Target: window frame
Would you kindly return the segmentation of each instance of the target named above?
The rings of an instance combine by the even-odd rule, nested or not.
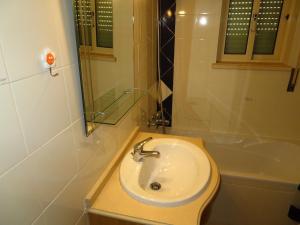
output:
[[[283,63],[283,54],[284,56],[283,48],[288,38],[286,37],[289,35],[283,35],[288,32],[289,28],[287,18],[286,20],[284,15],[291,14],[292,2],[294,1],[288,0],[284,0],[283,3],[277,35],[274,51],[272,55],[253,54],[255,38],[256,34],[256,21],[254,21],[254,14],[258,14],[261,0],[253,0],[252,14],[250,22],[249,29],[248,39],[246,53],[244,54],[224,54],[225,46],[227,25],[229,13],[229,8],[230,0],[223,0],[223,5],[221,14],[221,18],[226,18],[222,21],[221,19],[218,47],[217,62],[230,62],[237,63],[235,62],[250,63],[258,63],[262,62],[269,63]]]
[[[116,61],[116,59],[114,55],[114,34],[113,36],[113,47],[111,48],[97,47],[97,39],[96,22],[97,24],[96,17],[96,4],[95,0],[90,0],[91,2],[91,10],[93,13],[92,18],[91,33],[91,37],[92,45],[80,45],[79,47],[79,51],[82,56],[86,56],[87,55],[91,57],[92,58],[103,59],[111,61]],[[79,26],[80,31],[83,35],[85,32],[84,33],[84,28],[83,26]],[[82,1],[79,1],[79,6],[82,7],[81,5]],[[114,27],[114,16],[113,18],[113,29]],[[83,17],[83,14],[80,14],[80,17]],[[114,14],[114,6],[113,8],[113,16]],[[114,1],[112,1],[112,4],[114,4]],[[80,19],[83,21],[83,18]],[[114,29],[113,32],[114,33]]]

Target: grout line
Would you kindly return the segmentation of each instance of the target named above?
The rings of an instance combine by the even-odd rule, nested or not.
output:
[[[78,149],[76,145],[76,140],[75,136],[74,132],[75,133],[74,129],[75,129],[74,127],[77,122],[81,122],[81,118],[80,118],[75,121],[74,122],[74,126],[72,126],[72,138],[75,154],[76,152],[76,169],[77,173],[79,172],[81,168],[80,169],[79,156],[79,152],[81,151],[78,151]]]
[[[165,47],[174,39],[175,42],[175,35],[174,35],[166,42],[165,43],[165,44],[159,47],[162,49]],[[175,52],[175,51],[174,50],[174,52]]]
[[[67,83],[67,80],[65,71],[66,69],[61,72],[63,72],[63,76],[64,90],[66,97],[67,107],[68,111],[69,123],[72,123],[72,117],[70,101],[70,97],[69,95],[70,91]],[[71,66],[67,69],[71,70],[74,68]]]
[[[85,215],[87,213],[83,212],[82,214],[75,223],[74,225],[78,225],[81,220]]]
[[[47,210],[61,195],[70,185],[78,176],[77,172],[67,183],[57,194],[51,202],[43,209],[38,217],[33,221],[31,225],[35,223],[40,217],[41,219],[41,215],[42,217],[43,215]]]
[[[173,65],[170,67],[174,67],[174,62],[167,56],[163,50],[164,49],[160,49],[160,53]],[[173,60],[175,59],[173,55],[173,59],[174,58]]]
[[[11,80],[7,82],[11,83],[14,83],[22,81],[33,77],[47,73],[49,71],[46,69],[37,73],[32,74],[28,76],[17,79],[15,80]],[[77,64],[74,63],[72,64],[70,64],[66,65],[53,68],[53,72],[56,71],[63,70],[69,67],[73,67],[72,66]]]
[[[5,171],[1,174],[0,175],[0,179],[1,179],[11,171],[18,167],[19,166],[24,162],[29,159],[33,155],[40,151],[46,146],[50,143],[56,138],[62,134],[67,131],[67,130],[72,128],[76,122],[77,121],[81,119],[79,119],[75,121],[62,130],[54,136],[50,138],[50,139],[35,150],[31,152],[23,159]]]
[[[27,155],[27,156],[30,155],[30,152],[28,144],[28,140],[26,138],[25,134],[25,130],[21,120],[21,117],[17,104],[15,93],[12,89],[11,85],[9,82],[9,87],[13,101],[15,111],[17,116],[18,124],[19,124],[23,139],[23,143],[24,143]],[[0,179],[2,175],[0,173]],[[24,160],[26,158],[25,156]]]
[[[4,85],[8,83],[9,83],[10,77],[9,79],[7,68],[6,62],[3,54],[2,44],[3,46],[1,39],[0,42],[0,65],[2,61],[2,63],[4,68],[4,73],[5,79],[2,81],[0,81],[0,86]]]
[[[25,135],[25,130],[21,120],[21,114],[18,108],[16,98],[15,93],[12,88],[11,85],[13,83],[24,80],[29,79],[35,76],[43,74],[44,73],[40,73],[17,81],[9,82],[8,83],[13,100],[15,110],[18,118],[18,122],[20,127],[23,138],[23,140],[26,150],[27,156],[31,155],[31,153],[36,151],[41,147],[44,145],[39,146],[36,150],[30,151],[28,144],[28,142]],[[67,106],[68,110],[69,124],[72,124],[71,116],[70,114],[69,99],[68,94],[66,89],[66,85],[64,71],[66,69],[71,68],[75,65],[71,64],[73,65],[62,67],[61,66],[59,70],[63,70],[62,71],[63,74],[64,90],[66,97]],[[1,173],[0,176],[1,178]]]
[[[173,69],[175,68],[171,66],[168,70],[163,73],[160,78],[161,78],[161,79],[165,77],[168,72]]]

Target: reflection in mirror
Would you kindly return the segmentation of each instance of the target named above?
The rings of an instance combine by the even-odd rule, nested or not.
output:
[[[91,133],[95,128],[97,123],[116,124],[120,119],[140,98],[144,93],[134,89],[134,57],[133,52],[134,48],[133,43],[133,0],[73,0],[75,22],[77,43],[80,66],[83,95],[85,118],[87,125],[87,134]]]

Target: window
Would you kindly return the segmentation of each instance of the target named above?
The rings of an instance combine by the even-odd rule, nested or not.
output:
[[[113,5],[112,0],[73,0],[75,15],[75,21],[78,29],[80,45],[89,48],[91,54],[113,54]]]
[[[283,48],[288,39],[288,20],[291,14],[292,2],[298,1],[296,0],[224,0],[222,18],[220,31],[218,55],[217,61],[222,62],[241,62],[252,63],[259,62],[280,63],[282,62]]]

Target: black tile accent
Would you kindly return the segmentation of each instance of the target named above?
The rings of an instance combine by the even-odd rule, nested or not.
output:
[[[164,54],[172,63],[173,65],[174,63],[174,46],[175,42],[174,39],[176,38],[172,37],[166,44],[162,46],[161,50]]]
[[[163,101],[164,115],[165,119],[170,121],[170,124],[172,124],[172,109],[173,95],[171,95]]]
[[[161,79],[172,92],[173,90],[174,68],[174,58],[175,32],[176,16],[175,18],[176,10],[176,0],[159,0],[159,16],[160,14],[159,23],[160,36],[159,39],[160,43],[159,44],[160,60],[159,64],[161,73],[160,72]],[[172,107],[173,95],[168,96],[162,103],[164,110],[164,114],[166,119],[170,120],[170,125],[171,127],[172,113]],[[158,110],[160,110],[160,107],[158,103]]]
[[[173,90],[173,73],[174,73],[173,69],[170,69],[170,70],[165,73],[165,74],[161,76],[161,80],[166,84],[166,86],[170,88],[170,90]]]
[[[160,65],[161,75],[165,74],[170,68],[173,68],[173,62],[168,59],[168,57],[164,56],[166,55],[162,53],[164,52],[160,53]]]
[[[168,29],[174,33],[175,33],[175,23],[176,15],[175,17],[176,9],[176,4],[174,3],[173,5],[166,10],[162,16],[161,22],[164,23],[164,28],[166,24],[167,27],[168,25]]]
[[[161,46],[164,46],[173,36],[174,38],[174,34],[170,28],[169,30],[169,27],[164,23],[160,23],[160,42]]]
[[[160,14],[161,18],[166,12],[167,11],[168,11],[172,6],[173,5],[175,4],[175,0],[159,0]]]

